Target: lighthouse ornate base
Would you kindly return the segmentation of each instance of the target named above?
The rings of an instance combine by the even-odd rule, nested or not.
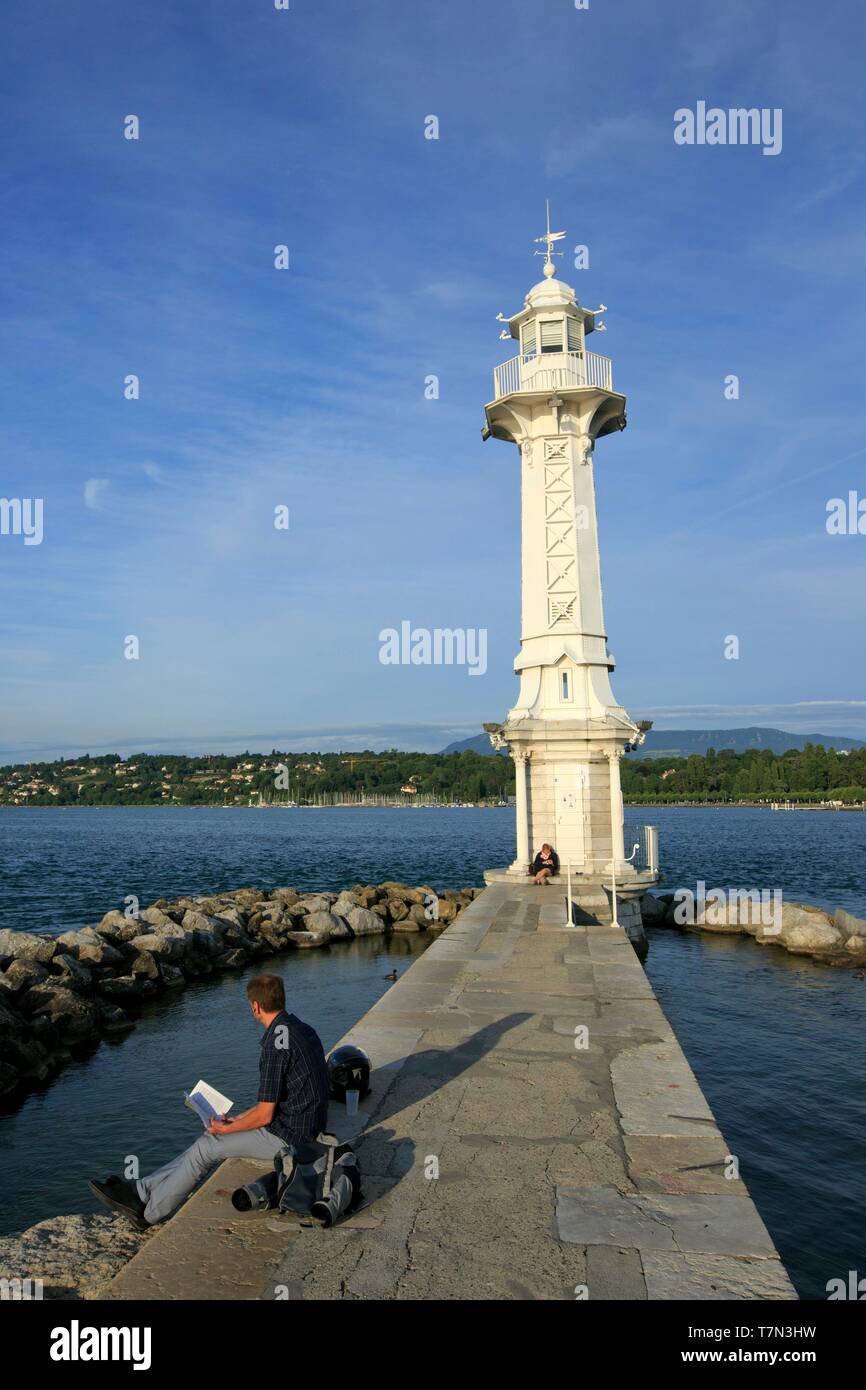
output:
[[[624,889],[635,874],[632,844],[623,845],[623,811],[620,781],[620,761],[630,733],[611,717],[588,720],[550,720],[524,719],[506,722],[499,735],[515,760],[516,858],[507,871],[511,879],[522,876],[543,844],[551,844],[558,854],[563,879],[568,869],[586,885],[610,883],[613,875]],[[645,886],[656,879],[650,874]]]

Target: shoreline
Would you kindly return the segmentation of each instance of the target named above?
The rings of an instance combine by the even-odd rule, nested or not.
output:
[[[342,810],[371,811],[396,810],[483,810],[487,811],[514,810],[513,805],[501,803],[456,803],[396,802],[385,805],[344,802],[329,805],[272,803],[263,805],[219,803],[168,803],[156,802],[112,802],[95,805],[81,805],[73,803],[58,803],[43,805],[0,803],[0,810],[33,811],[56,810],[103,811],[121,809],[160,810],[231,810],[235,811],[262,810],[301,811]],[[776,803],[765,801],[635,801],[623,798],[624,809],[710,809],[717,810],[746,809],[785,812],[807,811],[816,812],[866,812],[866,803],[834,804],[815,802]]]

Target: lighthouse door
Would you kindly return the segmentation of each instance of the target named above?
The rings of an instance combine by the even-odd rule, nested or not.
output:
[[[581,868],[585,861],[584,818],[585,775],[582,768],[572,765],[555,764],[554,771],[555,817],[557,842],[555,847],[564,870],[566,864],[569,860],[574,868]]]

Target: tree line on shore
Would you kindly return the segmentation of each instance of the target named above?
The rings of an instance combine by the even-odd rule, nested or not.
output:
[[[751,749],[741,753],[709,748],[706,754],[677,759],[625,758],[622,767],[623,797],[634,802],[728,801],[781,800],[809,802],[834,800],[849,803],[866,801],[866,747],[844,752],[826,748],[822,745],[807,743],[802,750],[789,750],[780,755],[768,750]]]
[[[367,795],[405,801],[500,802],[514,791],[514,774],[511,759],[485,756],[471,750],[445,755],[396,751],[345,753],[282,753],[276,750],[269,754],[185,756],[154,754],[83,756],[77,758],[0,768],[0,805],[247,805],[250,801],[312,803],[323,797]]]
[[[89,756],[0,768],[0,805],[246,805],[257,800],[309,804],[324,796],[389,797],[405,801],[497,803],[514,794],[514,766],[509,757],[487,756],[471,750],[447,754],[365,750],[357,753],[281,753],[266,754],[186,756],[153,754]],[[626,756],[622,764],[622,793],[627,801],[647,803],[768,800],[860,802],[866,800],[866,747],[845,753],[809,743],[803,748],[778,755],[768,750],[733,751],[708,749],[706,755],[653,759]]]

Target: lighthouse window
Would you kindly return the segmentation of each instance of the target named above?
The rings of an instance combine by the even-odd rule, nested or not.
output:
[[[571,352],[580,352],[582,349],[582,342],[581,327],[578,320],[569,317],[567,320],[567,334],[568,350]]]
[[[523,354],[528,357],[535,356],[537,350],[536,323],[534,319],[523,328]]]
[[[563,344],[562,333],[562,320],[540,321],[541,353],[561,352]]]
[[[561,699],[567,702],[570,698],[570,679],[569,672],[565,671],[560,672],[561,686]]]

